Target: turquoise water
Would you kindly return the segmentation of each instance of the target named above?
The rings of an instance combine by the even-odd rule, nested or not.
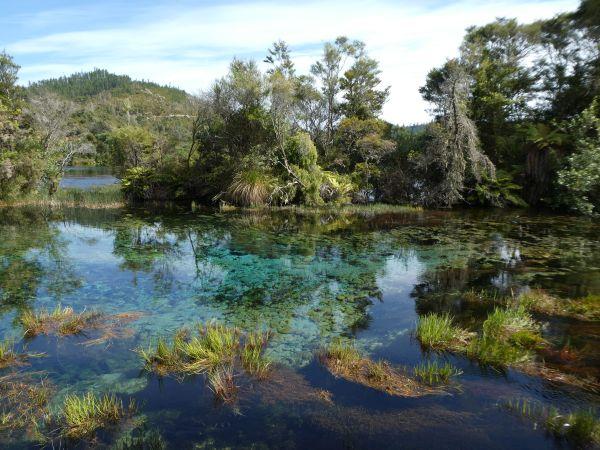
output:
[[[486,289],[505,294],[539,286],[558,296],[571,298],[600,293],[600,223],[587,219],[563,216],[488,211],[422,212],[356,215],[234,212],[135,209],[50,211],[32,208],[0,209],[0,336],[9,337],[47,355],[18,370],[43,373],[55,388],[54,406],[69,392],[110,392],[140,401],[140,416],[148,429],[157,429],[171,448],[425,448],[551,448],[562,445],[539,428],[501,408],[502,401],[524,397],[565,409],[597,407],[599,394],[546,381],[514,371],[498,372],[460,356],[424,354],[413,335],[418,315],[431,311],[451,311],[464,326],[476,327],[492,306],[466,304],[460,294],[473,289]],[[235,406],[218,404],[201,378],[182,381],[144,374],[139,356],[132,351],[178,329],[213,319],[248,330],[267,329],[275,332],[266,352],[278,366],[276,379],[247,387]],[[397,365],[411,366],[426,359],[449,360],[463,371],[460,389],[450,394],[411,399],[398,398],[331,376],[315,359],[315,352],[336,338],[354,339],[358,348],[375,359],[384,358]],[[94,346],[85,345],[86,336],[60,338],[40,336],[25,342],[16,318],[24,309],[53,308],[58,304],[79,310],[98,309],[108,313],[141,312],[144,316],[129,325],[131,334]],[[600,325],[568,319],[542,318],[544,335],[554,343],[568,342],[578,353],[577,362],[547,361],[550,366],[584,377],[598,377]],[[16,448],[40,448],[25,436],[11,436],[3,442]],[[333,403],[324,403],[314,394],[319,390],[331,391]],[[99,443],[108,447],[118,436],[106,433]]]

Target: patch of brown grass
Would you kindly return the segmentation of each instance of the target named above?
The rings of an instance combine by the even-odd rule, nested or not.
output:
[[[125,324],[139,319],[143,313],[131,312],[111,315],[96,311],[85,311],[78,313],[71,308],[58,305],[54,310],[50,311],[44,309],[37,311],[30,310],[23,312],[18,319],[24,329],[25,337],[31,338],[40,335],[50,335],[65,336],[82,334],[88,331],[98,331],[100,335],[85,342],[86,345],[102,343],[114,338],[127,337],[131,335],[130,331],[122,328]]]
[[[0,341],[0,369],[17,366],[25,365],[29,358],[45,356],[43,353],[19,353],[16,349],[13,341],[9,340]]]
[[[347,380],[385,392],[390,395],[404,397],[418,397],[442,391],[440,389],[425,385],[409,375],[404,370],[392,367],[388,362],[384,361],[375,362],[368,358],[363,357],[352,347],[339,343],[335,343],[320,353],[319,360],[334,376],[343,378]]]
[[[47,405],[53,390],[44,378],[36,379],[35,374],[10,373],[0,378],[0,432],[7,434],[25,430],[31,433],[38,434],[38,428],[47,416]]]

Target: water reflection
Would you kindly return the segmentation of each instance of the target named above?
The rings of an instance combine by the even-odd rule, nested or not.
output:
[[[198,385],[166,385],[162,394],[139,375],[139,361],[131,349],[183,326],[216,318],[247,330],[270,329],[276,333],[269,351],[271,358],[314,383],[337,391],[336,410],[325,413],[318,402],[283,411],[263,407],[263,397],[248,405],[254,419],[234,419],[254,439],[258,439],[249,429],[270,417],[291,433],[292,442],[310,442],[291,431],[294,420],[306,420],[315,433],[333,432],[344,442],[342,426],[356,430],[346,438],[360,446],[384,442],[386,433],[410,432],[407,424],[391,425],[395,413],[385,412],[381,397],[358,389],[349,396],[347,383],[335,382],[313,363],[314,351],[339,336],[355,336],[361,348],[378,357],[385,357],[399,364],[412,364],[424,357],[410,335],[418,315],[430,311],[450,311],[466,326],[475,326],[493,305],[464,302],[464,292],[483,289],[501,294],[537,285],[559,295],[579,296],[600,292],[600,227],[598,222],[580,218],[488,212],[433,212],[369,215],[300,215],[290,211],[213,213],[209,211],[97,210],[0,209],[0,333],[16,336],[15,315],[24,308],[54,307],[58,303],[78,309],[99,308],[107,312],[142,311],[148,315],[134,324],[136,333],[130,340],[81,354],[75,341],[61,344],[40,340],[33,343],[34,349],[47,352],[52,358],[34,363],[33,369],[48,370],[62,391],[94,387],[138,394],[148,405],[148,412],[159,424],[168,410],[188,414],[190,430],[198,426],[198,415],[211,414],[210,396],[195,399],[193,409],[185,400],[197,394]],[[483,374],[470,362],[456,358],[469,380],[492,393],[484,399],[469,391],[454,400],[428,400],[422,409],[448,415],[448,424],[459,423],[462,417],[478,417],[484,402],[493,398],[506,380],[497,374]],[[557,320],[547,323],[544,331],[557,342],[568,341],[581,358],[573,370],[590,375],[598,364],[598,327]],[[380,419],[386,424],[373,441],[365,438],[370,408],[381,408]],[[528,380],[503,388],[512,393],[530,393],[533,382],[535,392],[544,398],[553,388]],[[498,432],[498,417],[492,414],[494,424],[480,418],[479,438],[471,437],[481,445]],[[197,438],[198,430],[184,439],[176,436],[182,423],[163,424],[176,442]],[[233,419],[223,411],[205,422],[216,428]],[[208,439],[225,439],[226,433],[215,429]],[[523,442],[541,443],[540,436],[524,435]],[[418,427],[410,431],[416,442],[425,437]],[[270,436],[270,445],[284,445],[282,436]],[[425,416],[413,405],[408,408],[423,422]],[[407,408],[403,400],[393,400],[393,408]],[[503,418],[510,429],[515,423]]]

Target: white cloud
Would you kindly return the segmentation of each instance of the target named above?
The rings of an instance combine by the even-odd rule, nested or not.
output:
[[[311,61],[318,57],[322,43],[339,35],[345,35],[366,41],[370,54],[380,60],[383,82],[392,86],[391,97],[384,110],[384,117],[392,122],[411,123],[427,120],[426,106],[417,92],[429,70],[455,55],[466,27],[486,23],[500,16],[516,17],[522,21],[529,21],[576,9],[577,0],[550,0],[542,2],[534,0],[457,1],[443,7],[421,4],[417,6],[411,2],[336,0],[327,2],[268,3],[262,2],[205,6],[178,10],[170,3],[164,7],[140,12],[125,24],[43,35],[17,41],[6,46],[9,53],[32,63],[24,64],[21,75],[24,82],[100,67],[119,73],[181,87],[192,93],[207,87],[213,79],[223,74],[232,56],[261,58],[275,39],[285,39],[293,48],[299,48],[297,63],[300,69],[307,70]]]

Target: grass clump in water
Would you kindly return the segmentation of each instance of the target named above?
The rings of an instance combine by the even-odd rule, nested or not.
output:
[[[462,371],[446,361],[443,365],[435,361],[427,361],[429,362],[419,364],[413,369],[416,378],[423,383],[433,386],[449,383],[453,377],[461,375]]]
[[[439,314],[431,313],[419,318],[416,330],[416,336],[419,341],[425,348],[435,350],[461,350],[466,344],[470,336],[470,333],[454,325],[452,316],[448,314]]]
[[[525,399],[518,399],[506,402],[503,406],[508,410],[534,422],[536,426],[540,425],[557,439],[564,440],[576,446],[600,445],[600,421],[592,410],[582,410],[566,413],[562,413],[555,407],[547,407],[535,402],[529,401]]]
[[[19,353],[16,349],[13,340],[6,339],[0,342],[0,369],[12,366],[25,364],[28,358],[35,357],[40,357],[45,355],[41,353]]]
[[[85,329],[97,323],[101,313],[93,312],[87,312],[77,313],[70,307],[61,307],[59,304],[54,310],[50,311],[44,309],[39,311],[28,310],[22,313],[19,320],[25,331],[25,337],[33,337],[42,334],[47,334],[72,335],[81,333]]]
[[[541,336],[539,326],[533,319],[523,306],[517,306],[504,309],[496,308],[487,318],[483,325],[483,338],[508,343],[516,347],[531,349],[540,348],[545,342]]]
[[[530,311],[548,315],[555,315],[575,318],[579,320],[588,321],[593,321],[600,320],[600,295],[590,295],[586,297],[571,299],[560,299],[550,295],[544,291],[539,289],[534,289],[520,294],[514,302]]]
[[[146,368],[161,375],[172,373],[184,375],[205,373],[221,365],[231,363],[239,351],[240,331],[235,328],[230,328],[213,322],[203,326],[198,326],[197,334],[193,335],[186,329],[177,330],[170,346],[164,338],[159,338],[155,349],[137,349],[138,353],[146,363]]]
[[[271,369],[271,362],[264,354],[270,335],[266,333],[253,332],[244,335],[240,330],[212,322],[204,326],[198,326],[195,335],[185,329],[176,332],[170,345],[164,338],[160,338],[154,348],[136,350],[144,361],[146,369],[162,376],[172,374],[182,377],[197,374],[205,374],[208,386],[223,402],[231,402],[235,399],[237,390],[234,380],[241,372],[257,379],[267,379]]]
[[[259,379],[267,378],[271,368],[271,362],[264,354],[268,342],[270,337],[269,333],[252,332],[247,335],[240,355],[242,364],[246,372]]]
[[[127,407],[123,407],[123,402],[113,394],[111,395],[106,394],[99,396],[91,391],[81,396],[70,394],[65,398],[60,415],[61,431],[61,435],[73,439],[81,439],[93,436],[97,430],[116,424],[123,419],[135,413],[136,409],[135,403],[132,399]]]
[[[407,374],[405,370],[395,368],[385,361],[376,362],[361,356],[354,346],[339,341],[333,343],[319,354],[319,358],[322,364],[335,376],[382,391],[394,396],[417,397],[436,392],[433,388],[422,383]]]
[[[500,367],[514,366],[532,361],[534,357],[533,350],[544,344],[537,325],[524,306],[505,308],[495,308],[493,312],[489,314],[483,324],[481,336],[474,340],[467,349],[467,354],[485,364]]]
[[[81,334],[87,331],[94,330],[99,332],[98,336],[87,341],[87,345],[102,343],[113,338],[129,337],[129,330],[121,328],[124,324],[138,319],[142,314],[135,312],[129,312],[111,315],[96,311],[84,311],[78,314],[70,307],[63,307],[59,304],[52,312],[44,309],[38,311],[30,310],[24,311],[19,317],[19,321],[24,330],[25,337],[32,338],[41,334],[48,335],[68,336]]]
[[[229,365],[223,365],[214,368],[207,373],[207,380],[209,387],[214,393],[215,397],[226,403],[232,403],[236,400],[237,396],[238,387],[235,383],[235,375],[233,366]]]

